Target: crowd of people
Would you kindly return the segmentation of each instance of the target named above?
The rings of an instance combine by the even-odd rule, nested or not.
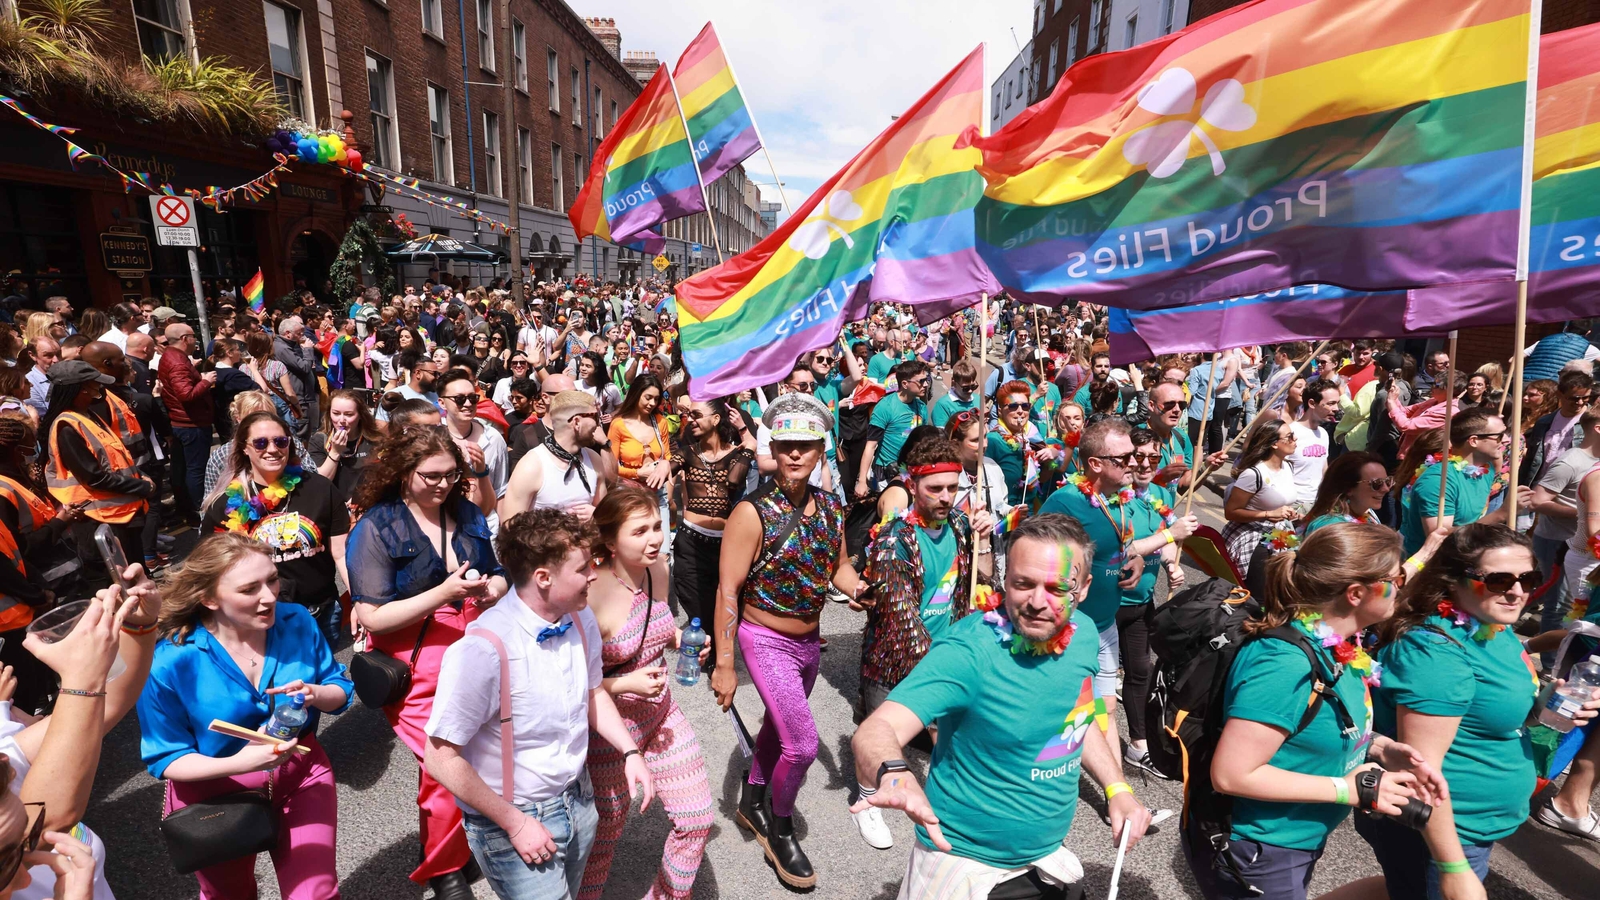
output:
[[[1543,673],[1561,673],[1566,622],[1600,620],[1587,605],[1600,565],[1600,422],[1590,341],[1567,330],[1528,347],[1520,387],[1499,362],[1466,374],[1427,341],[1289,343],[1112,365],[1104,309],[1041,310],[999,299],[929,324],[902,305],[880,304],[773,384],[707,401],[692,397],[666,283],[541,282],[523,301],[497,283],[474,288],[446,274],[386,299],[374,288],[331,307],[307,292],[259,312],[226,295],[212,299],[208,347],[183,312],[146,302],[74,314],[61,297],[0,327],[0,749],[11,771],[0,809],[0,896],[107,898],[104,843],[80,825],[104,734],[137,705],[143,764],[167,785],[162,834],[207,899],[255,896],[255,854],[269,852],[284,898],[336,897],[337,793],[317,723],[360,702],[379,709],[418,763],[419,857],[410,878],[441,900],[463,900],[481,876],[501,898],[601,897],[633,802],[663,806],[672,824],[649,896],[689,898],[714,825],[714,797],[700,741],[673,694],[686,632],[706,633],[697,667],[721,709],[731,710],[744,673],[764,709],[734,814],[783,884],[802,890],[825,882],[794,828],[797,796],[823,740],[810,706],[830,603],[864,612],[852,780],[845,801],[867,846],[892,849],[885,809],[917,823],[901,898],[1063,898],[1084,873],[1066,841],[1085,774],[1104,795],[1111,839],[1131,844],[1174,811],[1147,808],[1126,776],[1171,777],[1155,757],[1164,608],[1203,594],[1181,563],[1183,551],[1210,546],[1216,582],[1243,585],[1259,607],[1217,678],[1206,790],[1227,801],[1223,823],[1182,817],[1184,855],[1205,897],[1301,900],[1329,836],[1351,811],[1383,874],[1341,887],[1339,898],[1483,898],[1491,847],[1527,820],[1600,841],[1600,819],[1590,807],[1600,741],[1588,741],[1558,789],[1533,802],[1541,768],[1529,732]],[[54,644],[30,625],[86,595],[88,608]],[[1220,493],[1221,531],[1202,525],[1190,504],[1203,489]],[[227,820],[201,840],[182,823],[226,807]],[[1600,691],[1576,699],[1568,718],[1583,726],[1600,710]],[[1512,442],[1523,442],[1515,520],[1508,502]],[[932,748],[924,779],[906,761],[905,747]],[[1522,389],[1522,421],[1508,421],[1507,392]],[[180,560],[174,537],[199,530]]]

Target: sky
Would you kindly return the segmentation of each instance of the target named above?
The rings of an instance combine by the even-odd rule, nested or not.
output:
[[[652,51],[669,67],[709,19],[713,23],[784,185],[793,209],[980,43],[986,43],[986,83],[992,82],[1018,54],[1017,40],[1027,41],[1032,16],[1030,0],[813,0],[779,3],[768,0],[567,0],[579,15],[615,18],[624,51]],[[759,152],[744,163],[750,178],[761,184],[764,200],[779,200],[767,162]]]

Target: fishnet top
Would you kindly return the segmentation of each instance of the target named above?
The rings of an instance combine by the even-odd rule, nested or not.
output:
[[[754,458],[752,452],[742,446],[734,448],[720,459],[710,463],[701,457],[692,444],[679,443],[674,446],[672,461],[675,468],[682,473],[688,511],[714,518],[726,518],[742,497],[747,475]]]

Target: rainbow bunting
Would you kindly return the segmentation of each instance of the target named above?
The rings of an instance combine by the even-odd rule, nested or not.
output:
[[[1068,297],[1140,309],[1216,300],[1317,281],[1368,292],[1470,282],[1510,281],[1516,278],[1530,37],[1530,0],[1256,0],[1126,51],[1092,55],[1068,69],[1051,95],[988,138],[969,131],[969,142],[982,150],[986,195],[976,210],[978,250],[1014,298],[1056,304]]]
[[[693,157],[668,70],[663,63],[637,99],[624,112],[600,146],[569,214],[579,242],[592,234],[617,244],[628,244],[662,222],[704,211],[705,205]]]
[[[264,277],[262,271],[259,267],[257,272],[244,284],[243,295],[251,311],[258,314],[264,312]]]
[[[677,292],[682,348],[694,399],[702,400],[773,382],[789,370],[798,354],[833,343],[845,322],[865,316],[871,302],[892,300],[915,305],[924,322],[943,317],[998,287],[973,248],[972,209],[981,196],[982,182],[972,168],[979,158],[975,151],[954,148],[959,133],[982,122],[983,52],[980,46],[817,190],[784,224],[750,250],[679,284]]]
[[[754,123],[711,23],[707,24],[683,53],[672,72],[702,181],[708,185],[759,149],[761,145]]]

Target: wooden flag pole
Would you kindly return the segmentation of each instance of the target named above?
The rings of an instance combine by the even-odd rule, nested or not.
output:
[[[1450,431],[1454,413],[1454,385],[1455,365],[1458,332],[1453,329],[1449,334],[1448,354],[1449,360],[1446,377],[1446,394],[1444,400],[1446,415],[1442,426],[1443,438],[1443,448],[1441,456],[1439,495],[1436,517],[1443,517],[1447,485],[1447,477],[1451,447]]]
[[[983,370],[986,363],[988,346],[988,295],[983,292],[980,296],[980,314],[978,374],[978,404],[975,408],[978,413],[978,421],[987,438],[985,380]],[[985,455],[980,451],[973,491],[974,502],[969,504],[969,508],[975,510],[983,507],[985,496]],[[979,535],[974,534],[972,543],[973,557],[970,574],[969,598],[976,595]]]
[[[1521,456],[1520,424],[1522,413],[1522,396],[1523,346],[1526,336],[1527,284],[1526,280],[1518,282],[1518,292],[1513,344],[1512,371],[1506,390],[1516,390],[1512,400],[1511,423],[1505,424],[1511,438],[1510,449],[1508,495],[1505,501],[1508,511],[1507,526],[1515,530],[1518,504],[1519,472]]]
[[[1210,369],[1205,402],[1202,411],[1199,447],[1195,448],[1192,464],[1191,487],[1186,496],[1184,513],[1187,517],[1190,513],[1195,487],[1200,477],[1201,459],[1204,455],[1205,436],[1210,418],[1216,414],[1213,407],[1215,382],[1219,360],[1215,351],[1210,361]]]

